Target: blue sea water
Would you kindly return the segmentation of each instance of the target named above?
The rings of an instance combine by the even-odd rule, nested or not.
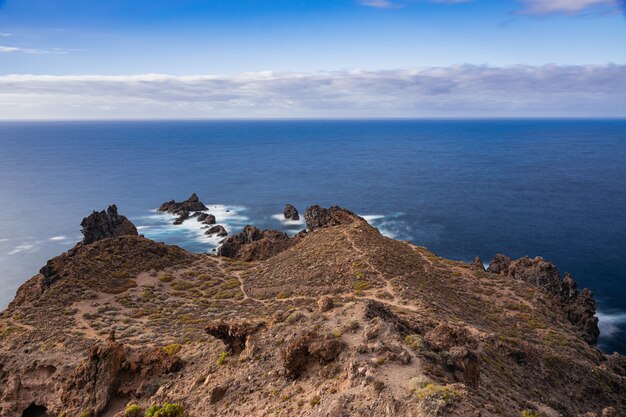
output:
[[[130,217],[146,236],[200,252],[212,250],[218,242],[204,238],[195,221],[172,227],[167,216],[153,210],[166,199],[184,199],[195,191],[232,233],[248,223],[295,232],[304,226],[283,223],[278,215],[287,201],[302,210],[310,204],[340,205],[364,215],[387,235],[410,240],[448,258],[468,261],[478,255],[486,262],[498,251],[514,257],[540,255],[575,275],[581,287],[591,287],[599,303],[603,350],[626,352],[626,120],[452,120],[418,121],[383,120],[375,121],[176,121],[90,122],[0,122],[0,309],[8,304],[19,285],[38,271],[45,261],[81,240],[79,221],[92,210],[116,203],[122,213]]]

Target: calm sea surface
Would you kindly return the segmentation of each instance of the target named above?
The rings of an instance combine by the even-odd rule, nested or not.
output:
[[[286,224],[274,217],[288,201],[302,211],[309,204],[340,205],[364,215],[385,234],[424,245],[444,257],[467,261],[478,255],[486,262],[498,251],[514,257],[540,255],[575,275],[580,285],[592,288],[599,303],[603,350],[626,352],[626,120],[537,120],[447,121],[352,121],[106,122],[0,122],[0,308],[6,307],[20,284],[37,272],[47,259],[64,251],[80,239],[80,220],[87,214],[114,202],[148,237],[180,245],[194,251],[211,251],[217,242],[206,239],[194,223],[171,227],[166,216],[153,212],[161,202],[174,198],[180,201],[195,191],[232,233],[247,223],[290,231],[301,229],[301,224]]]

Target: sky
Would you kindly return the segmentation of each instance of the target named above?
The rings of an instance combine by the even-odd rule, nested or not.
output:
[[[386,117],[626,117],[626,0],[131,0],[0,0],[0,119],[229,118]]]

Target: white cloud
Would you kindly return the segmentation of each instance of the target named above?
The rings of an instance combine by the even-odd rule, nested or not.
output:
[[[362,5],[377,8],[394,8],[399,6],[399,5],[389,0],[359,0],[359,1]]]
[[[0,37],[11,37],[12,35],[11,33],[5,32],[0,32]]]
[[[410,3],[414,3],[420,1],[418,0],[358,0],[359,3],[365,6],[377,8],[391,9],[392,8],[401,8],[405,7]],[[423,1],[434,3],[444,3],[448,4],[463,3],[468,2],[474,0],[421,0]]]
[[[605,11],[620,11],[620,0],[516,0],[523,4],[523,8],[517,12],[523,14],[537,15],[550,14],[563,14],[574,15],[584,11],[592,10]],[[411,3],[422,2],[453,4],[470,2],[476,0],[358,0],[359,3],[365,6],[388,9],[405,7]]]
[[[445,117],[538,116],[626,116],[626,65],[582,66],[526,66],[498,67],[462,65],[457,66],[378,71],[349,71],[306,73],[251,73],[234,76],[213,76],[209,75],[179,76],[152,74],[108,76],[0,75],[0,119],[41,119],[157,118],[372,117]]]
[[[595,8],[606,10],[619,10],[620,5],[618,0],[520,0],[524,5],[524,9],[520,12],[530,14],[554,14],[558,13],[565,14],[576,14],[583,11]]]

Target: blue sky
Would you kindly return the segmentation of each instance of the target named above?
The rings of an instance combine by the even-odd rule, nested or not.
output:
[[[578,78],[589,76],[589,66],[616,75],[614,65],[619,69],[616,82],[620,80],[626,63],[626,20],[616,0],[314,0],[229,0],[0,0],[0,118],[43,117],[70,117],[69,110],[58,113],[40,106],[44,99],[66,107],[69,91],[62,89],[63,84],[87,83],[91,84],[159,82],[147,74],[160,74],[176,77],[179,83],[189,76],[221,77],[220,90],[232,100],[241,100],[241,94],[226,89],[228,83],[240,83],[245,74],[254,73],[256,82],[266,74],[298,74],[312,83],[310,88],[317,91],[323,83],[335,82],[338,71],[344,76],[361,71],[376,73],[376,81],[380,86],[407,70],[440,68],[450,85],[459,84],[457,68],[471,66],[511,71],[520,66],[539,68],[556,65],[571,74],[571,66],[579,70]],[[427,112],[410,110],[405,103],[400,113],[392,96],[384,98],[390,103],[387,110],[356,111],[353,101],[343,98],[332,103],[339,112],[342,102],[350,108],[340,114],[345,116],[398,114],[404,116],[428,116]],[[295,111],[286,111],[295,92],[283,93],[280,112],[299,117],[321,115],[319,110],[305,110],[301,99]],[[91,100],[103,109],[120,107],[125,101],[120,95],[106,104],[102,94],[94,90]],[[249,107],[236,109],[220,117],[272,116],[280,111],[258,114]],[[178,98],[172,92],[167,99],[171,105],[203,101],[198,96]],[[153,109],[133,116],[162,117],[154,108],[156,97],[145,97]],[[214,104],[191,111],[194,117],[208,117],[206,108],[223,107],[212,98]],[[613,97],[602,110],[602,114],[615,115],[614,105],[619,98]],[[9,108],[11,100],[24,104],[22,112]],[[265,86],[257,89],[260,98],[269,99]],[[74,94],[75,105],[90,101]],[[514,114],[530,115],[528,106]],[[116,117],[116,111],[105,111],[103,116]],[[374,101],[372,86],[368,85],[368,96]],[[487,114],[490,110],[484,106],[476,114]],[[98,117],[78,112],[75,117]],[[128,77],[146,76],[141,82]],[[277,86],[270,90],[275,97]]]

